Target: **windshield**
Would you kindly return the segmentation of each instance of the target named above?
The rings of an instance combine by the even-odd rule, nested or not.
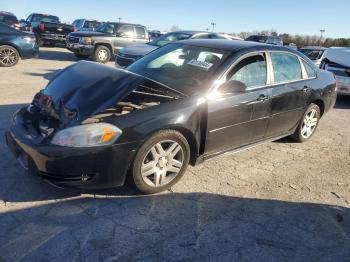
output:
[[[161,83],[185,94],[192,94],[199,88],[204,88],[209,79],[213,77],[218,68],[226,59],[229,54],[229,52],[217,49],[179,44],[170,44],[153,52],[137,61],[128,67],[127,70]]]
[[[300,51],[312,60],[317,60],[321,58],[324,52],[324,50],[307,49],[301,49]]]
[[[95,28],[99,26],[100,24],[100,22],[96,21],[90,21],[86,20],[83,26],[85,28]]]
[[[154,40],[149,43],[151,45],[158,46],[160,47],[165,45],[176,41],[185,40],[191,37],[191,35],[190,34],[180,33],[168,33]]]
[[[55,23],[59,23],[59,18],[55,16],[47,15],[37,15],[35,16],[34,17],[33,22],[44,22]]]
[[[113,34],[115,32],[116,24],[110,23],[104,23],[102,24],[95,29],[97,30],[95,31],[109,34]]]

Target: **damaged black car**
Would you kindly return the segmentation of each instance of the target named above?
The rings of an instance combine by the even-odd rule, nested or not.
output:
[[[336,81],[331,73],[316,68],[309,59],[299,52],[286,48],[250,42],[215,40],[187,40],[165,46],[145,56],[124,70],[84,61],[71,65],[55,75],[44,89],[35,96],[32,102],[15,113],[12,126],[6,134],[6,142],[18,160],[31,173],[41,177],[57,186],[91,189],[116,187],[124,184],[127,179],[144,193],[156,193],[170,188],[183,176],[188,165],[195,165],[220,154],[239,151],[261,143],[289,136],[300,142],[307,141],[314,134],[320,119],[336,102]]]

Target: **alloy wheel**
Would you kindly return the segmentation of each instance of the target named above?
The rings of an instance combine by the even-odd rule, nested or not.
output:
[[[12,49],[10,48],[5,48],[7,47],[0,49],[0,61],[3,65],[7,66],[11,66],[17,63],[18,57],[17,53]]]
[[[142,178],[146,184],[152,187],[160,187],[169,184],[179,173],[183,165],[184,159],[184,152],[181,146],[177,142],[170,140],[164,140],[154,145],[147,153],[142,163],[141,168],[141,172]]]
[[[304,117],[301,129],[301,136],[306,139],[310,137],[313,133],[317,125],[318,121],[318,115],[317,110],[313,108],[313,109],[310,110]]]

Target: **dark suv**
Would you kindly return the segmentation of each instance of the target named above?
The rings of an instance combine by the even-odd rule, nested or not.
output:
[[[26,24],[19,21],[18,20],[16,16],[12,13],[3,11],[0,11],[0,22],[12,27],[18,30],[25,31],[32,31],[32,30],[31,26],[26,25]]]
[[[95,62],[105,63],[111,60],[114,55],[118,53],[119,49],[129,45],[145,43],[149,41],[148,33],[146,27],[141,25],[135,24],[123,23],[107,22],[98,27],[95,32],[75,32],[68,35],[67,42],[67,48],[75,54],[79,58],[84,59],[92,57]]]

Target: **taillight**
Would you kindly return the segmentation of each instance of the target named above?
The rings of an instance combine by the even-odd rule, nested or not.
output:
[[[334,72],[333,75],[333,76],[336,82],[335,91],[339,90],[338,89],[338,83],[339,85],[338,80],[336,76]]]
[[[39,27],[40,32],[44,32],[45,30],[45,24],[41,23],[40,22]]]
[[[76,32],[77,30],[77,29],[74,25],[73,32]]]

